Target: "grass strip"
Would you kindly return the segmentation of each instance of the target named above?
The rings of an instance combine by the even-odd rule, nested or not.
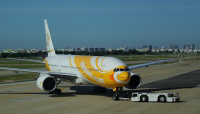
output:
[[[26,69],[29,68],[37,68],[46,67],[43,65],[0,65],[0,67],[14,68]]]
[[[28,61],[10,61],[8,62],[0,62],[0,64],[42,64],[44,63],[40,63]]]
[[[158,64],[172,64],[172,63],[177,63],[178,61],[170,61],[170,62],[159,63],[157,64],[158,65]],[[145,63],[135,63],[135,64],[127,64],[128,66],[139,65],[139,64],[145,64]],[[155,64],[156,65],[156,64]]]
[[[0,76],[0,82],[7,81],[12,81],[19,80],[30,79],[34,79],[31,77],[35,77],[38,75],[36,74],[21,74],[19,75],[5,76]]]

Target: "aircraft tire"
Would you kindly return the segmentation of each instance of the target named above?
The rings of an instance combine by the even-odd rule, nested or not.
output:
[[[56,89],[55,93],[57,94],[61,94],[61,89]]]
[[[115,95],[114,97],[113,95],[113,100],[115,101],[119,100],[119,95]]]
[[[60,89],[56,89],[53,91],[49,92],[49,94],[61,94],[61,90]]]

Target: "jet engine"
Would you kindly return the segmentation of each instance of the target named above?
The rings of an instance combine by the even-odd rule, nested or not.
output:
[[[47,74],[40,74],[39,78],[38,78],[36,83],[39,89],[50,92],[55,90],[57,85],[56,79],[53,77]]]
[[[131,77],[129,83],[126,85],[125,86],[126,88],[131,89],[135,89],[139,87],[142,82],[142,81],[139,75],[131,72]]]

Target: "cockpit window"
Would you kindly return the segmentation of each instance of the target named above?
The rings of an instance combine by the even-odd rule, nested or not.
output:
[[[129,68],[125,68],[125,71],[129,71]]]
[[[115,67],[114,72],[123,71],[129,71],[129,68],[123,68],[125,69],[121,68],[116,68]]]
[[[119,68],[115,68],[114,71],[115,72],[120,71],[120,69]]]

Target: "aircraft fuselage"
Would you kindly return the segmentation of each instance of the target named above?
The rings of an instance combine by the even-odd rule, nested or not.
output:
[[[86,83],[100,86],[110,88],[122,87],[126,85],[130,80],[130,72],[127,65],[125,63],[118,59],[113,57],[95,56],[90,56],[70,55],[57,55],[55,56],[50,56],[45,59],[46,67],[48,71],[61,72],[72,73],[76,73],[80,83]]]

